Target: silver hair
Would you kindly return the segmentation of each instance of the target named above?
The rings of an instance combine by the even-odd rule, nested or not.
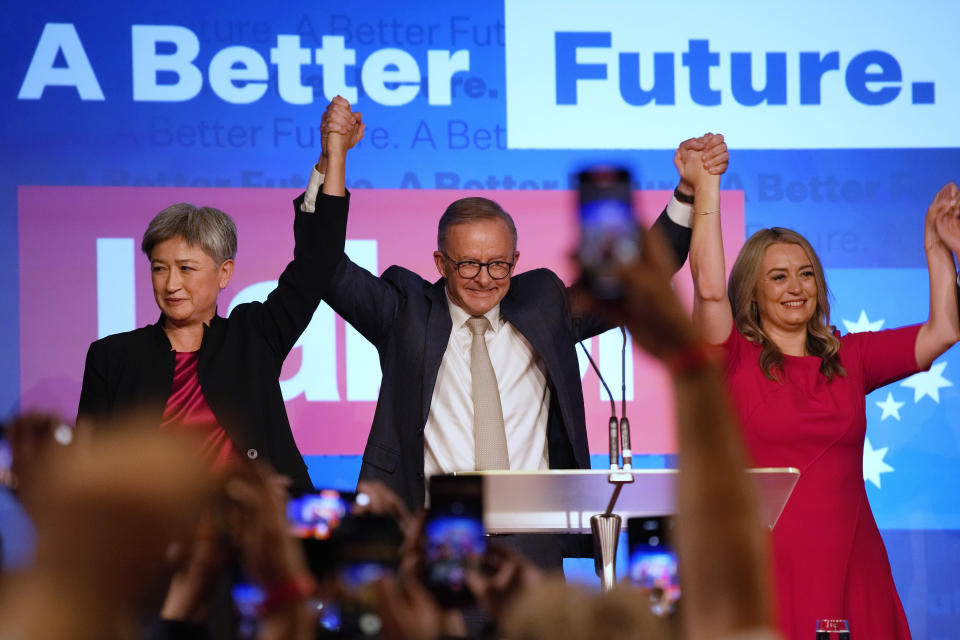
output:
[[[156,245],[176,236],[181,236],[188,244],[198,246],[219,265],[225,261],[236,257],[237,247],[237,232],[235,223],[229,215],[218,209],[211,207],[197,207],[188,203],[178,203],[168,207],[156,215],[149,224],[142,238],[141,249],[148,258]]]
[[[494,201],[480,197],[468,197],[457,200],[449,205],[440,219],[438,226],[438,238],[437,243],[439,251],[444,251],[449,228],[454,225],[475,222],[481,220],[501,220],[507,225],[513,241],[513,248],[515,252],[517,245],[517,232],[513,218]]]

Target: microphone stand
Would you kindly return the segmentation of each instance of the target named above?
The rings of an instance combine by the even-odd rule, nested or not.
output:
[[[629,421],[626,415],[626,361],[627,335],[625,327],[620,326],[623,342],[622,341],[621,360],[621,381],[622,403],[621,407],[620,432],[623,463],[623,471],[629,471],[632,469],[632,455],[630,439],[630,430]]]
[[[617,421],[615,402],[609,388],[592,357],[581,342],[580,345],[596,373],[610,400],[612,414],[608,425],[610,474],[607,481],[615,486],[605,511],[590,517],[591,528],[593,535],[595,567],[596,573],[601,578],[602,590],[609,591],[616,583],[616,572],[615,561],[622,521],[621,515],[612,513],[624,485],[634,482],[631,465],[631,455],[629,443],[629,426],[626,422],[627,430],[622,432],[620,428],[626,421],[626,417]],[[622,433],[624,437],[624,466],[620,468],[620,437]],[[625,413],[625,376],[623,376],[623,407]],[[622,368],[625,369],[625,348]]]

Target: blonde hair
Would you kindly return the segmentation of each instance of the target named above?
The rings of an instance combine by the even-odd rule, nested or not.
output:
[[[846,376],[846,372],[840,361],[839,354],[840,341],[834,333],[835,329],[829,322],[830,313],[829,294],[822,266],[812,246],[803,236],[793,230],[777,227],[757,231],[744,244],[732,268],[728,285],[728,293],[737,330],[746,338],[762,347],[759,363],[765,377],[774,381],[778,380],[775,369],[783,370],[784,361],[782,352],[762,328],[756,297],[757,287],[761,276],[760,267],[766,250],[773,244],[795,244],[803,249],[811,262],[817,287],[817,308],[807,324],[806,350],[811,355],[821,358],[820,372],[830,381],[835,375]]]

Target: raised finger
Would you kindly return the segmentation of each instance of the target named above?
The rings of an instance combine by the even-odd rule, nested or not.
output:
[[[691,138],[681,142],[677,149],[682,150],[701,150],[705,148],[705,141],[701,138]]]
[[[710,160],[722,157],[728,155],[728,149],[725,143],[722,142],[718,144],[710,146],[702,152],[705,160]]]

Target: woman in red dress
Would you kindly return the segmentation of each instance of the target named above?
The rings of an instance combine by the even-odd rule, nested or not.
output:
[[[849,620],[852,637],[885,640],[910,638],[909,629],[893,580],[883,543],[867,500],[862,473],[862,456],[866,428],[865,395],[879,387],[925,369],[960,338],[954,254],[960,252],[960,198],[956,185],[949,182],[935,197],[926,214],[924,238],[930,285],[930,314],[925,324],[884,331],[841,335],[829,324],[828,292],[821,264],[806,238],[782,227],[760,230],[746,241],[734,265],[727,288],[720,224],[719,178],[701,169],[684,175],[696,175],[694,226],[689,258],[695,286],[694,321],[708,343],[722,345],[727,356],[726,375],[753,463],[763,467],[797,467],[802,474],[773,532],[773,557],[778,596],[778,623],[788,640],[811,640],[817,618],[843,618]],[[701,163],[696,151],[675,159],[693,168]]]

